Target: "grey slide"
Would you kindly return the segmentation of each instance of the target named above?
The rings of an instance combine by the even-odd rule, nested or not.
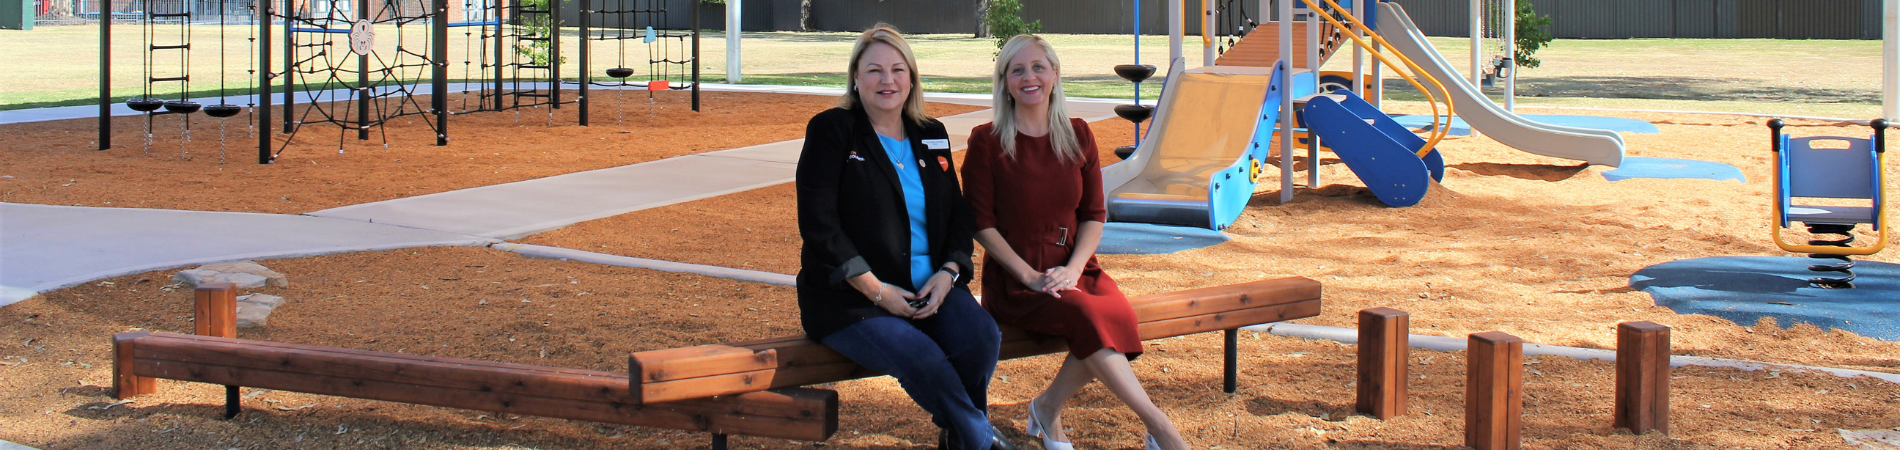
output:
[[[1596,165],[1619,166],[1624,156],[1625,141],[1614,131],[1543,124],[1523,118],[1503,109],[1482,94],[1481,90],[1459,74],[1425,38],[1399,4],[1386,2],[1379,4],[1379,33],[1394,49],[1417,64],[1430,75],[1446,85],[1458,115],[1473,128],[1506,145],[1528,153],[1583,161]]]

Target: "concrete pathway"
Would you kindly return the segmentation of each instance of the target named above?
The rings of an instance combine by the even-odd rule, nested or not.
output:
[[[584,221],[792,181],[801,139],[525,181],[324,210],[301,216],[143,209],[75,207],[0,203],[0,307],[36,294],[103,278],[174,267],[247,259],[276,258],[425,246],[487,245]],[[0,112],[0,124],[96,117],[96,105]],[[786,86],[706,85],[707,90],[828,95],[840,95],[843,89]],[[965,144],[971,128],[991,120],[988,110],[942,118],[959,149]],[[1071,99],[1071,115],[1088,120],[1112,119],[1115,100]],[[930,100],[985,106],[990,96],[978,94],[926,94]]]
[[[0,302],[0,306],[14,303],[38,293],[111,277],[180,266],[251,259],[291,257],[424,246],[483,246],[497,241],[481,237],[335,219],[292,215],[119,208],[79,207],[0,203]]]
[[[792,181],[803,140],[798,139],[735,149],[695,154],[639,164],[336,208],[308,213],[313,216],[362,221],[504,239],[513,239],[581,222],[657,207],[769,186]],[[990,111],[985,110],[942,118],[956,149],[964,148],[971,128],[990,121]],[[1073,115],[1091,121],[1113,116],[1113,103],[1072,100],[1070,107]]]

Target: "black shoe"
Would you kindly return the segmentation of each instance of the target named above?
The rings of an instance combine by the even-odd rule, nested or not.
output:
[[[1017,447],[1005,438],[1000,430],[992,426],[993,440],[989,450],[1019,450]],[[954,439],[954,435],[950,433],[947,429],[940,429],[938,440],[938,450],[953,450],[959,447]]]
[[[1000,430],[996,428],[992,425],[993,440],[990,449],[993,450],[1018,450],[1018,447],[1009,441]]]

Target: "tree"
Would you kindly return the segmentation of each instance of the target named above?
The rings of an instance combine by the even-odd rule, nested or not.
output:
[[[995,37],[996,46],[1000,49],[1009,39],[1021,34],[1034,34],[1040,31],[1040,21],[1025,23],[1020,16],[1022,5],[1019,0],[989,0],[988,10],[984,20],[991,35]]]
[[[1537,15],[1529,0],[1516,0],[1516,13],[1514,35],[1515,62],[1517,66],[1527,68],[1537,68],[1542,62],[1533,56],[1540,49],[1547,46],[1554,38],[1548,31],[1551,21],[1549,15]]]

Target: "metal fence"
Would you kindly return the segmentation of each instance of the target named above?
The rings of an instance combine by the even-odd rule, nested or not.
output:
[[[1881,0],[1528,0],[1536,12],[1552,17],[1551,34],[1563,39],[1680,38],[1881,39]],[[878,22],[887,22],[908,33],[974,34],[982,20],[977,14],[979,0],[809,0],[809,16],[805,24],[815,31],[860,31]],[[1024,20],[1041,22],[1044,33],[1127,34],[1133,31],[1134,0],[1022,0]],[[1469,36],[1470,0],[1393,0],[1403,5],[1425,34],[1433,36]],[[799,31],[806,0],[743,0],[743,29],[747,31]],[[664,28],[681,29],[690,26],[690,8],[699,8],[701,29],[724,29],[725,5],[691,0],[658,0],[674,11]],[[70,5],[74,15],[40,15],[41,24],[96,19],[97,0],[35,0],[37,10],[53,4]],[[1142,34],[1167,33],[1166,1],[1141,1]],[[1185,32],[1197,36],[1201,28],[1201,0],[1184,0]],[[580,0],[562,0],[564,24],[577,25]],[[113,0],[117,11],[136,11],[134,0]]]
[[[1881,39],[1881,0],[1528,0],[1535,11],[1552,19],[1550,31],[1557,38],[1607,39],[1624,38],[1767,38],[1790,39]],[[1424,34],[1434,36],[1469,36],[1470,0],[1394,0],[1403,5]]]

